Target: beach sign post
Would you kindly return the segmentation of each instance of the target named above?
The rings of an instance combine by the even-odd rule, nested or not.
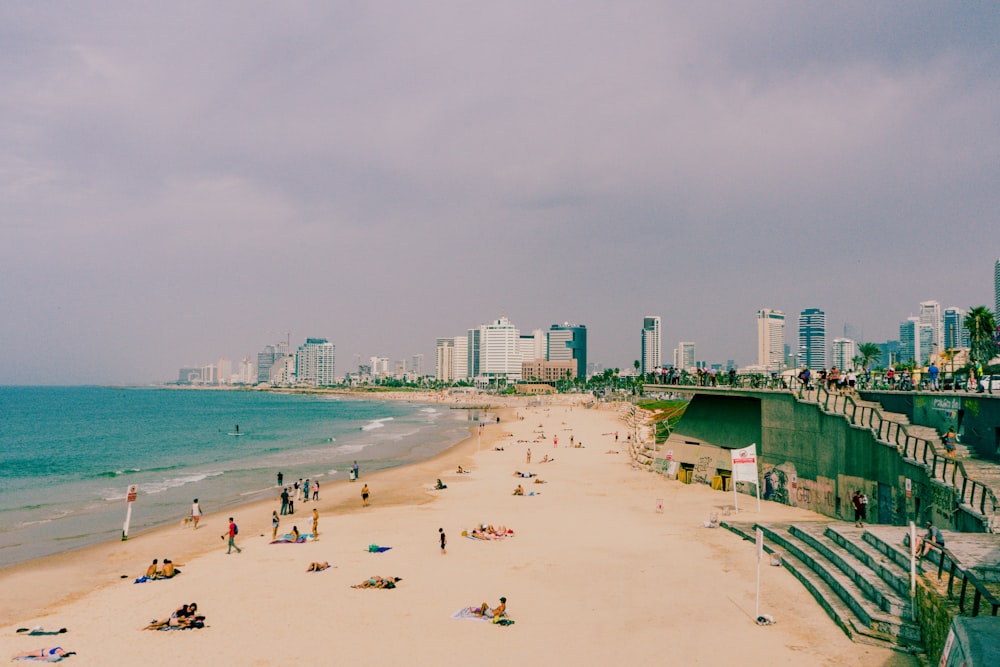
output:
[[[122,541],[126,541],[128,537],[128,533],[132,510],[132,503],[137,499],[138,484],[133,484],[128,486],[126,501],[127,499],[127,508],[125,520],[123,528]]]
[[[756,588],[756,610],[755,617],[760,618],[760,574],[761,562],[763,554],[763,530],[758,526],[755,531],[755,538],[757,561]]]
[[[752,483],[756,486],[758,511],[760,511],[760,486],[758,478],[755,443],[746,448],[731,450],[732,466],[732,483],[734,498],[734,509],[738,514],[738,507],[736,487],[736,483],[741,481]]]

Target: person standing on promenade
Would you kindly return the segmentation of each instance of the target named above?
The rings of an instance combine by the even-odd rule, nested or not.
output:
[[[281,505],[281,515],[287,515],[289,512],[289,493],[287,488],[283,488],[280,496],[282,504]]]
[[[272,540],[276,540],[276,537],[280,522],[280,520],[277,511],[273,511],[272,516]]]
[[[938,380],[940,369],[932,360],[928,368],[929,384],[929,389],[932,391],[936,391],[939,389]]]
[[[228,533],[228,547],[227,554],[231,553],[232,549],[236,549],[237,553],[241,553],[242,550],[235,544],[235,538],[238,533],[238,528],[233,517],[229,517],[229,525],[227,533],[221,536],[224,540]]]
[[[282,487],[283,485],[283,476],[282,472],[279,471],[277,474],[277,486]]]
[[[442,555],[446,554],[446,545],[447,541],[445,531],[444,533],[443,528],[439,528],[440,547]]]
[[[366,483],[363,487],[361,495],[363,500],[363,506],[366,507],[368,506],[369,496],[369,490]]]
[[[319,514],[317,509],[314,507],[312,517],[312,531],[314,540],[318,539],[319,534],[318,531]]]
[[[202,515],[202,510],[199,503],[199,499],[195,498],[192,504],[192,510],[191,515],[194,529],[198,528],[199,521]]]
[[[866,504],[860,490],[856,490],[852,498],[852,503],[855,515],[855,527],[864,527],[864,521],[866,517]]]

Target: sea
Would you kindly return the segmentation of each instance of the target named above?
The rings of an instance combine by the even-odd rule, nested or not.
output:
[[[128,536],[187,517],[195,497],[205,512],[221,511],[278,494],[276,473],[283,472],[285,486],[302,477],[323,483],[347,478],[350,466],[357,460],[363,478],[365,473],[427,459],[464,439],[481,415],[474,411],[411,402],[368,400],[330,394],[289,394],[259,391],[96,387],[0,387],[0,567],[111,540],[120,540],[124,532],[129,486],[138,486],[129,521]]]

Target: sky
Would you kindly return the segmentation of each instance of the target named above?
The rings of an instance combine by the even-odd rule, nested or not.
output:
[[[665,361],[679,340],[695,341],[699,360],[756,362],[756,310],[765,307],[786,311],[786,341],[794,347],[799,311],[814,306],[827,311],[828,338],[842,335],[845,323],[864,342],[896,339],[899,323],[930,299],[947,306],[993,305],[993,268],[1000,250],[1000,11],[995,3],[881,2],[388,2],[95,2],[0,3],[0,384],[139,384],[177,379],[177,368],[256,355],[267,343],[321,336],[336,344],[338,376],[372,355],[404,360],[421,353],[433,373],[435,340],[505,316],[525,332],[563,322],[587,325],[590,362],[627,369],[640,356],[642,317],[661,316]]]

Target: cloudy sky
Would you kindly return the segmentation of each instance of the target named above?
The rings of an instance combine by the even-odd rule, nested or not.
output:
[[[643,315],[662,316],[665,359],[679,340],[696,340],[699,360],[754,362],[757,308],[783,309],[790,343],[803,307],[826,309],[831,338],[849,324],[863,341],[897,338],[899,323],[930,298],[949,306],[993,305],[992,272],[1000,251],[1000,13],[995,3],[579,2],[49,2],[0,4],[0,384],[140,383],[174,379],[179,366],[242,358],[281,338],[327,337],[337,345],[339,375],[354,365],[355,355],[403,359],[421,352],[433,371],[434,340],[506,315],[524,331],[567,321],[588,325],[591,361],[628,368],[638,356]]]

